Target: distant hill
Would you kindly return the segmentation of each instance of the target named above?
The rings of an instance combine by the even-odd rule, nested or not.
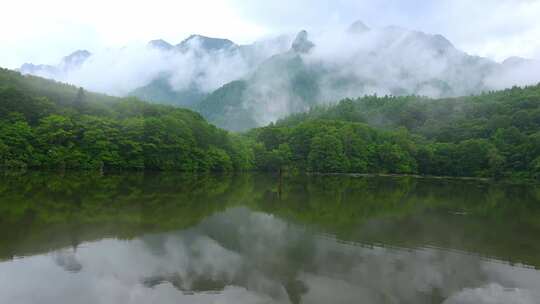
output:
[[[313,43],[307,40],[307,33],[303,31],[298,36],[293,43],[291,50],[285,53],[273,56],[262,63],[246,79],[232,82],[218,89],[202,100],[195,108],[214,124],[226,129],[240,131],[259,126],[265,123],[269,123],[275,117],[284,113],[289,113],[303,111],[316,104],[319,91],[318,82],[321,72],[318,67],[306,65],[301,55],[308,52],[313,47]]]
[[[216,38],[208,37],[200,35],[191,35],[186,39],[177,45],[176,44],[176,49],[183,51],[187,51],[191,49],[196,46],[204,51],[208,52],[226,50],[232,50],[239,47],[234,43],[228,39]]]
[[[121,98],[93,93],[77,87],[0,68],[0,169],[24,169],[28,168],[61,170],[68,169],[99,170],[109,169],[122,170],[170,170],[196,172],[242,170],[249,166],[249,157],[241,142],[233,144],[234,139],[227,132],[207,123],[201,115],[189,110],[171,106],[150,104],[134,98]]]
[[[77,69],[92,55],[89,51],[85,50],[78,50],[62,58],[62,60],[56,65],[45,65],[41,64],[35,65],[31,63],[25,63],[20,67],[19,71],[24,74],[29,74],[54,79],[58,78],[60,74],[67,73],[70,71]]]
[[[163,75],[160,77],[156,78],[146,85],[133,90],[130,94],[131,95],[153,103],[170,104],[191,108],[195,108],[199,101],[203,99],[207,94],[200,90],[197,86],[193,84],[189,87],[179,91],[174,89],[170,83],[168,75]]]

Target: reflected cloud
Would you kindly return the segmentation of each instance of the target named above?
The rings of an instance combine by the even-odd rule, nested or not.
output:
[[[65,250],[66,251],[60,251],[54,254],[54,259],[56,264],[64,269],[68,272],[72,272],[74,273],[78,272],[82,270],[82,266],[75,255],[75,254],[76,253]]]
[[[209,217],[190,229],[166,233],[149,234],[129,241],[109,239],[84,244],[75,252],[61,250],[49,255],[40,255],[28,258],[0,263],[0,297],[7,303],[35,303],[39,293],[39,303],[58,303],[58,299],[71,303],[350,303],[480,303],[538,303],[540,287],[540,272],[534,269],[521,267],[460,252],[431,248],[406,249],[347,243],[331,237],[321,235],[309,229],[265,213],[252,211],[246,208],[232,208]],[[77,268],[81,271],[74,274],[63,271]]]
[[[510,304],[519,304],[539,303],[538,297],[540,294],[536,293],[534,297],[531,292],[517,288],[504,288],[497,284],[491,284],[484,287],[472,289],[466,289],[444,302],[443,304],[471,304],[475,303]]]

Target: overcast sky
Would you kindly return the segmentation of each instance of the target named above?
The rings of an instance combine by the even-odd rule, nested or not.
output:
[[[407,0],[248,0],[200,0],[192,1],[154,0],[150,1],[128,0],[95,0],[91,1],[69,0],[5,0],[2,4],[2,15],[0,19],[0,66],[14,68],[25,62],[42,63],[56,63],[63,56],[77,49],[97,50],[147,42],[152,39],[162,38],[176,44],[192,33],[228,38],[238,43],[247,43],[266,36],[295,32],[301,29],[318,32],[342,28],[356,20],[361,20],[371,27],[382,27],[392,25],[444,35],[458,47],[470,53],[501,60],[512,55],[540,59],[540,0],[439,0],[435,1]]]

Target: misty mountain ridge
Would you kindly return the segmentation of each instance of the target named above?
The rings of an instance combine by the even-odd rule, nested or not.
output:
[[[178,51],[185,52],[193,48],[195,45],[203,50],[208,51],[216,51],[237,48],[238,46],[234,43],[227,39],[207,37],[207,36],[193,34],[179,43],[174,45],[162,39],[158,39],[150,41],[147,45],[150,47],[162,50],[169,51],[173,50]]]
[[[245,45],[238,45],[227,39],[193,35],[175,45],[163,40],[151,40],[146,47],[121,56],[89,55],[66,71],[53,66],[22,66],[21,71],[72,83],[115,95],[134,95],[154,102],[180,105],[198,110],[212,122],[223,128],[239,130],[267,124],[291,113],[306,110],[314,105],[327,103],[344,98],[374,94],[385,95],[422,95],[432,97],[446,97],[472,94],[519,85],[534,84],[540,80],[540,65],[534,60],[511,58],[501,63],[485,58],[470,55],[458,49],[442,35],[434,35],[393,26],[382,28],[370,28],[358,20],[343,30],[312,35],[302,30],[295,36],[286,35]],[[111,79],[108,91],[95,86],[97,81],[88,76],[97,71],[100,62],[109,60],[107,68],[118,66],[117,77]],[[135,81],[125,82],[123,75]]]
[[[192,49],[194,44],[206,51],[217,51],[237,48],[238,46],[230,40],[226,39],[218,38],[213,38],[200,35],[191,35],[175,47],[179,48],[181,50],[187,49],[186,50]]]
[[[297,35],[291,46],[291,50],[298,53],[307,53],[314,47],[315,47],[314,43],[309,40],[307,31],[303,30],[297,34]]]
[[[152,40],[148,42],[147,46],[151,48],[154,48],[162,50],[169,51],[173,49],[174,47],[173,45],[162,39],[155,39],[157,40]]]
[[[79,68],[92,54],[86,50],[77,50],[72,53],[62,58],[60,62],[56,65],[37,64],[27,63],[23,64],[19,69],[20,72],[24,74],[30,74],[47,78],[52,78],[54,79],[57,74],[69,72],[71,70]]]
[[[133,90],[129,94],[152,102],[173,104],[192,108],[209,93],[223,83],[219,83],[216,87],[207,88],[203,83],[219,69],[212,71],[198,69],[199,67],[217,64],[221,62],[236,62],[235,68],[242,72],[229,80],[233,80],[239,77],[243,77],[249,67],[256,66],[268,56],[261,56],[259,51],[262,46],[256,43],[249,45],[238,45],[227,39],[215,38],[199,35],[191,35],[180,43],[173,45],[163,40],[154,40],[148,43],[148,47],[167,52],[170,57],[179,57],[192,61],[191,74],[187,77],[182,77],[183,85],[177,85],[177,73],[173,71],[165,72],[152,79],[148,84]]]
[[[232,86],[227,85],[219,89],[200,102],[198,110],[212,122],[225,129],[242,130],[268,124],[290,113],[305,111],[318,104],[324,104],[352,96],[362,96],[368,94],[391,95],[421,95],[433,97],[447,97],[474,94],[505,86],[496,82],[498,76],[509,72],[508,67],[485,58],[469,55],[459,50],[448,40],[442,36],[407,30],[397,27],[388,27],[377,31],[361,26],[361,32],[348,30],[346,34],[335,39],[336,43],[335,50],[328,50],[317,41],[312,42],[305,31],[300,32],[288,52],[273,56],[259,65],[256,70]],[[301,47],[301,41],[308,47]]]

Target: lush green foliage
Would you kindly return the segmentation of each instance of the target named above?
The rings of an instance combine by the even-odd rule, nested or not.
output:
[[[270,171],[288,170],[333,173],[347,172],[362,173],[384,173],[503,178],[540,178],[540,86],[516,88],[474,96],[438,100],[415,96],[401,97],[386,97],[369,96],[353,100],[346,99],[333,106],[314,107],[308,112],[293,115],[267,127],[254,129],[244,135],[230,134],[209,124],[197,113],[176,107],[150,104],[131,98],[121,99],[84,91],[79,88],[0,69],[0,165],[6,167],[97,169],[137,169],[199,171],[261,170]],[[238,99],[221,98],[219,89],[209,97],[221,101],[219,112],[225,113],[221,119],[242,122],[243,111],[225,115]],[[226,89],[242,96],[246,83],[240,81],[229,84]],[[200,111],[207,116],[214,112],[215,103],[201,102]]]
[[[231,130],[244,130],[247,128],[257,126],[250,109],[243,107],[242,103],[247,86],[247,82],[243,80],[239,80],[228,83],[216,90],[200,101],[196,108],[206,119],[217,126]]]
[[[360,123],[353,123],[331,120],[312,120],[291,127],[279,126],[271,126],[250,131],[250,135],[260,142],[255,148],[255,163],[259,169],[269,170],[290,169],[303,171],[337,173],[344,172],[369,173],[398,173],[409,174],[417,172],[417,164],[414,158],[417,152],[413,139],[404,129],[396,132],[380,131]]]
[[[290,145],[292,152],[290,167],[321,172],[395,173],[412,173],[450,176],[540,178],[540,86],[523,88],[516,88],[469,97],[437,100],[414,96],[404,97],[384,97],[370,96],[354,100],[346,99],[334,106],[315,107],[310,112],[293,115],[278,122],[274,125],[250,132],[256,139],[262,142],[266,152],[272,151],[281,144]]]
[[[121,99],[86,92],[82,89],[34,77],[23,76],[18,73],[7,70],[0,70],[0,162],[0,166],[11,167],[86,169],[138,169],[200,171],[220,171],[241,170],[249,168],[251,159],[249,152],[239,140],[209,124],[198,113],[170,106],[152,105],[133,98]]]

